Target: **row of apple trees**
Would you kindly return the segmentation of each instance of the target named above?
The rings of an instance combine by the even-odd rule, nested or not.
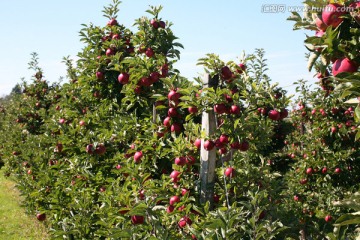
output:
[[[352,146],[353,139],[358,140],[360,135],[357,130],[360,113],[360,109],[356,99],[360,96],[359,73],[358,69],[360,64],[359,46],[360,36],[360,2],[347,0],[348,1],[332,1],[328,3],[324,1],[308,1],[304,2],[308,7],[309,11],[302,17],[296,12],[288,19],[296,21],[294,29],[306,29],[316,33],[312,36],[307,36],[305,40],[305,45],[308,49],[310,53],[309,58],[309,70],[314,69],[317,71],[320,84],[325,91],[331,91],[335,88],[338,93],[336,97],[332,96],[335,108],[330,112],[340,120],[339,113],[343,115],[342,121],[331,125],[327,124],[332,136],[340,135],[341,137],[333,150],[335,155],[338,160],[337,164],[333,166],[340,175],[344,173],[344,169],[347,171],[356,171],[356,161],[358,157],[356,153],[356,146]],[[356,226],[360,223],[360,219],[357,213],[343,214],[335,223],[334,240],[343,236],[344,226],[351,225]],[[332,201],[333,206],[343,206],[358,211],[360,208],[355,192],[359,190],[355,185],[353,191],[349,192],[344,191],[343,194],[348,195],[346,201]],[[339,101],[344,102],[353,103],[353,105],[348,105],[337,112]],[[329,138],[324,138],[324,144],[328,147]],[[351,180],[350,182],[345,181],[344,184],[353,184]],[[323,159],[331,159],[329,155]],[[349,101],[349,97],[354,99]],[[346,131],[342,127],[346,126]],[[312,130],[316,133],[320,132]]]
[[[67,83],[49,83],[40,67],[37,54],[33,54],[29,67],[35,71],[30,83],[24,82],[20,93],[14,93],[2,104],[0,153],[5,165],[5,174],[14,178],[24,198],[24,203],[29,213],[45,223],[54,238],[75,239],[274,239],[322,238],[333,232],[333,220],[349,210],[332,206],[332,201],[342,200],[358,188],[357,144],[354,140],[355,131],[353,127],[354,111],[336,100],[338,96],[329,85],[324,91],[310,91],[304,82],[299,82],[299,104],[288,117],[289,98],[285,90],[272,83],[266,74],[267,66],[263,50],[256,50],[254,54],[243,56],[240,62],[223,62],[217,55],[209,54],[198,61],[211,78],[215,86],[204,85],[201,77],[189,82],[173,65],[179,60],[181,45],[171,30],[171,23],[162,19],[160,15],[161,7],[151,7],[147,12],[150,16],[135,20],[135,29],[130,29],[118,22],[118,2],[116,0],[102,11],[109,21],[103,26],[84,25],[80,33],[84,48],[78,53],[79,60],[75,63],[68,58],[63,58],[68,70]],[[217,163],[213,196],[206,204],[200,203],[200,149],[216,152]],[[214,111],[216,118],[216,129],[212,135],[206,136],[200,123],[203,111]],[[344,232],[344,236],[350,236],[352,231]]]

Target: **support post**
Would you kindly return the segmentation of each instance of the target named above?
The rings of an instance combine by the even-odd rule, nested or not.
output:
[[[215,181],[216,156],[216,150],[215,148],[210,151],[205,150],[203,146],[204,146],[204,138],[201,142],[200,159],[200,203],[204,204],[209,200],[211,208],[213,204],[214,187]],[[216,129],[216,119],[215,114],[212,108],[210,111],[202,113],[202,131],[204,131],[207,137],[212,136]],[[212,87],[216,88],[218,84],[218,75],[212,78],[207,74],[203,79],[204,87]]]

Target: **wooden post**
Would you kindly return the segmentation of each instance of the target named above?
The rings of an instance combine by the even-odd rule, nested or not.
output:
[[[205,150],[203,146],[204,144],[204,138],[201,142],[200,161],[200,203],[204,204],[209,200],[211,208],[213,204],[214,187],[215,181],[216,156],[216,149],[209,151]],[[202,131],[204,131],[207,137],[212,136],[216,129],[216,116],[212,108],[209,112],[203,112],[202,117]],[[211,78],[207,75],[203,78],[204,87],[212,87],[216,88],[218,84],[218,77]]]

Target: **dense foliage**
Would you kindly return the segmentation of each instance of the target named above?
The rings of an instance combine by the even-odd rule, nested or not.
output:
[[[216,54],[209,54],[198,60],[210,78],[211,85],[204,84],[204,78],[187,79],[173,66],[179,59],[181,45],[171,30],[171,23],[162,19],[160,15],[161,7],[151,7],[147,12],[150,16],[137,19],[133,30],[121,25],[117,16],[119,2],[115,1],[103,10],[108,22],[104,26],[84,25],[79,34],[84,45],[75,64],[70,58],[63,58],[68,68],[68,82],[61,84],[46,81],[35,53],[29,65],[35,71],[31,83],[25,82],[0,104],[1,158],[5,163],[6,174],[15,176],[29,212],[46,223],[53,238],[76,239],[293,239],[300,237],[323,238],[332,231],[332,219],[349,210],[332,206],[332,201],[339,201],[358,189],[358,152],[355,140],[354,110],[346,107],[338,101],[338,95],[331,86],[311,92],[303,82],[299,83],[299,106],[288,116],[289,97],[284,89],[272,83],[266,73],[268,68],[263,50],[258,49],[252,54],[241,56],[241,62],[223,62]],[[201,176],[204,172],[200,151],[216,153],[215,181],[211,198],[205,203],[201,202]],[[207,135],[201,122],[203,112],[214,112],[217,126],[211,135]]]

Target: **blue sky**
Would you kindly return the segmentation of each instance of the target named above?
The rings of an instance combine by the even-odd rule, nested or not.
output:
[[[181,1],[169,0],[123,0],[117,21],[130,28],[136,18],[146,14],[149,5],[164,5],[161,17],[174,23],[172,30],[179,40],[185,47],[182,51],[180,62],[176,66],[184,76],[190,79],[198,76],[202,69],[196,66],[196,61],[207,53],[219,54],[225,61],[234,60],[241,56],[242,52],[251,53],[257,48],[265,48],[270,78],[293,93],[293,87],[287,87],[297,80],[304,79],[315,81],[306,68],[307,63],[304,57],[306,50],[302,44],[306,34],[301,31],[292,31],[293,23],[285,19],[291,14],[286,10],[282,13],[265,13],[261,11],[264,4],[285,4],[289,6],[302,6],[302,1],[272,0],[241,1],[237,0],[216,1],[212,0],[185,0]],[[46,78],[50,82],[58,80],[60,76],[66,76],[65,67],[61,62],[63,57],[68,55],[75,57],[83,46],[79,39],[80,24],[90,22],[101,26],[106,24],[107,20],[102,15],[103,6],[109,4],[110,0],[103,1],[95,0],[64,0],[60,1],[38,0],[1,0],[0,5],[0,25],[2,33],[0,40],[0,48],[2,55],[0,59],[0,96],[8,94],[14,85],[19,82],[22,77],[29,81],[33,72],[27,69],[31,52],[37,52]]]

